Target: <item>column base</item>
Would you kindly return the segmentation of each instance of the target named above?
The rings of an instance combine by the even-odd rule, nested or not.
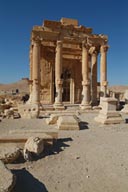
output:
[[[81,104],[80,107],[80,109],[85,110],[91,110],[92,108],[90,104]]]
[[[53,107],[54,107],[55,110],[65,110],[65,106],[61,103],[54,103]]]

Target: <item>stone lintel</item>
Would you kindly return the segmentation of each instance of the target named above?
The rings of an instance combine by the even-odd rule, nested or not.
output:
[[[78,26],[78,20],[74,19],[65,18],[61,18],[60,22],[64,25],[71,25]]]
[[[61,22],[59,21],[54,21],[48,20],[44,20],[43,25],[45,27],[60,27],[61,26]]]

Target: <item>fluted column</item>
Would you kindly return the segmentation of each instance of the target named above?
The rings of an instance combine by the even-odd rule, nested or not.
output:
[[[82,80],[83,78],[82,84],[83,88],[82,93],[82,98],[83,96],[82,101],[80,106],[82,109],[86,109],[90,108],[90,88],[89,90],[90,86],[89,73],[89,55],[88,50],[89,52],[89,47],[84,41],[82,44]]]
[[[62,101],[62,83],[63,83],[61,78],[62,70],[62,41],[57,41],[56,51],[55,62],[55,79],[56,93],[54,107],[57,108],[61,108],[59,107],[63,106]]]
[[[92,47],[91,57],[92,71],[92,103],[93,105],[97,105],[97,53],[98,55],[96,48],[94,47]]]
[[[39,72],[40,66],[39,67],[40,59],[40,42],[36,40],[35,40],[33,44],[33,50],[32,54],[33,52],[32,65],[33,65],[32,74],[33,85],[32,88],[32,103],[35,104],[39,104],[40,100],[40,76]]]
[[[100,92],[101,92],[100,96],[105,97],[106,97],[107,91],[107,55],[108,45],[102,45],[100,49],[101,56],[100,59]]]

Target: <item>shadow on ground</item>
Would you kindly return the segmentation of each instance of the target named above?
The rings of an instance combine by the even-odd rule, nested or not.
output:
[[[79,124],[80,130],[89,129],[88,127],[88,123],[86,122],[80,121]]]
[[[128,123],[128,119],[126,117],[125,122],[127,125]]]
[[[13,192],[48,192],[48,191],[45,186],[45,185],[35,178],[34,178],[32,174],[31,174],[24,168],[25,169],[17,170],[12,170],[12,172],[15,176],[16,174],[16,184],[14,189]]]
[[[65,149],[65,148],[70,147],[70,145],[64,142],[74,141],[73,140],[70,136],[69,138],[63,138],[57,139],[53,146],[49,147],[51,148],[46,148],[44,151],[42,156],[54,155],[55,154],[59,153]]]

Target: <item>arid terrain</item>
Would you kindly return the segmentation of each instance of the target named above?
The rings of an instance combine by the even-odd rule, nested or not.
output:
[[[83,192],[116,192],[127,192],[128,190],[128,144],[128,136],[127,115],[123,115],[124,122],[120,124],[110,125],[103,125],[95,122],[94,118],[99,113],[95,112],[91,112],[89,113],[82,113],[79,117],[83,123],[81,130],[77,131],[59,131],[59,137],[57,141],[53,146],[54,147],[48,149],[43,157],[35,161],[29,162],[19,162],[12,164],[7,164],[7,166],[17,177],[17,183],[14,192],[26,192],[30,191],[35,192],[72,192],[76,191]],[[13,119],[3,120],[0,124],[0,128],[1,134],[13,129],[25,129],[30,127],[32,129],[37,129],[47,127],[45,120],[45,118],[41,119],[37,119],[25,120],[20,119],[12,120]]]
[[[81,122],[80,126],[80,130],[70,131],[62,131],[58,130],[58,139],[53,146],[46,148],[44,152],[41,157],[36,160],[28,162],[20,158],[17,162],[11,164],[7,164],[7,166],[16,176],[16,184],[15,188],[13,192],[29,192],[27,191],[36,192],[116,192],[128,192],[128,123],[128,115],[121,113],[123,120],[121,124],[105,125],[96,122],[94,119],[98,114],[98,111],[94,111],[84,112],[78,113],[78,117]],[[8,135],[9,131],[23,129],[21,130],[32,129],[46,129],[49,127],[57,129],[56,125],[50,125],[52,126],[46,124],[46,117],[38,119],[3,119],[0,123],[0,129],[1,135]],[[128,87],[117,86],[118,88],[113,88],[121,91],[128,88]],[[19,88],[19,84],[16,84],[15,88]],[[78,108],[74,107],[74,111],[78,110]]]

